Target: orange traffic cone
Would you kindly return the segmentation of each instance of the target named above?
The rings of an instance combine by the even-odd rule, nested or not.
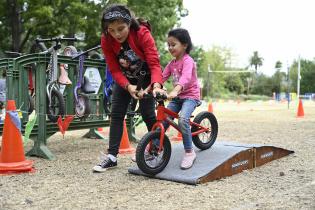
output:
[[[21,124],[20,120],[16,111],[15,100],[8,100],[7,102],[6,115],[4,123],[2,139],[2,145],[0,155],[0,174],[12,174],[25,172],[29,172],[33,171],[33,161],[25,159],[24,150],[22,141],[21,130]]]
[[[213,112],[213,107],[211,101],[208,105],[208,112],[214,113]]]
[[[127,128],[125,120],[124,119],[123,126],[123,133],[121,141],[119,150],[119,154],[127,154],[134,153],[135,149],[130,146],[129,139],[128,135]]]
[[[178,132],[177,136],[171,138],[173,139],[170,140],[175,141],[182,141],[182,136],[180,132]]]
[[[298,106],[297,117],[304,117],[304,110],[302,101],[300,98]]]

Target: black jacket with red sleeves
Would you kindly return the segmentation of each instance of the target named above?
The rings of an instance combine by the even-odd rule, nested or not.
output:
[[[147,63],[151,74],[151,84],[156,82],[162,84],[162,71],[159,59],[158,51],[156,47],[155,42],[148,28],[141,25],[138,31],[130,29],[127,41],[130,47],[137,55],[140,58]],[[103,52],[105,56],[107,64],[114,79],[121,87],[125,88],[129,82],[120,67],[117,57],[121,48],[121,44],[113,38],[110,34],[106,35],[102,34],[101,40],[101,44]]]

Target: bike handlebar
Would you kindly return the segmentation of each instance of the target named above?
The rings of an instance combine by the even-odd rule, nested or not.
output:
[[[37,43],[42,42],[49,42],[54,41],[58,42],[65,41],[82,41],[81,39],[74,37],[76,38],[67,38],[59,37],[55,37],[53,38],[48,38],[44,39],[40,38],[36,38],[36,40],[35,40]]]
[[[100,46],[102,45],[98,45],[94,47],[87,50],[76,55],[71,58],[74,59],[75,59],[81,56],[86,54],[91,51],[96,50],[102,47]]]
[[[9,51],[8,51],[3,52],[7,55],[14,57],[18,57],[22,55],[23,55],[23,54],[19,52]]]
[[[167,100],[167,96],[163,94],[157,93],[156,92],[156,97],[154,97],[158,100]]]
[[[157,101],[163,101],[167,100],[167,96],[163,94],[157,93],[155,97],[154,97],[152,93],[147,93],[149,94],[144,94],[144,96],[142,97],[147,98],[153,98]]]

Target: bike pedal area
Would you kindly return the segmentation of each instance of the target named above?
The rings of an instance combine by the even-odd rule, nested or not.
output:
[[[192,168],[185,170],[180,169],[180,165],[183,154],[183,147],[182,143],[172,143],[172,153],[170,161],[164,170],[158,174],[153,176],[143,173],[136,165],[128,169],[128,172],[132,174],[145,176],[153,178],[195,185],[219,179],[239,173],[245,170],[252,169],[295,152],[293,151],[269,145],[244,144],[236,142],[226,141],[217,141],[210,149],[202,151],[196,148],[195,150],[197,157]]]

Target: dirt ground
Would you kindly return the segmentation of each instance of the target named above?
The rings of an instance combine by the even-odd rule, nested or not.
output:
[[[59,132],[48,140],[48,147],[57,158],[53,161],[32,157],[26,157],[35,161],[36,173],[4,176],[0,176],[0,209],[172,209],[292,209],[315,209],[315,102],[304,101],[305,118],[296,118],[297,101],[291,103],[289,110],[286,103],[266,102],[246,102],[237,103],[232,101],[222,102],[213,102],[214,113],[217,117],[219,124],[219,133],[218,140],[229,140],[243,143],[268,144],[296,151],[291,155],[271,162],[262,166],[222,179],[195,186],[137,176],[128,173],[127,168],[134,165],[130,159],[131,155],[120,155],[118,161],[119,167],[102,174],[92,173],[91,169],[98,161],[99,152],[107,147],[108,141],[81,138],[88,130],[66,132],[64,140]],[[207,110],[207,104],[203,104],[197,111]],[[140,137],[143,133],[143,128],[139,126],[137,133]],[[27,145],[26,150],[32,147],[31,142]],[[172,130],[170,134],[177,135]]]

